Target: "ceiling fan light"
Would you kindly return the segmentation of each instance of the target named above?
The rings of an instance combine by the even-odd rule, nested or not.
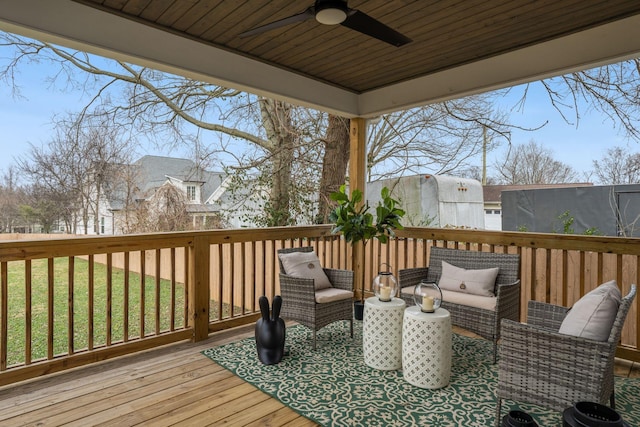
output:
[[[327,25],[336,25],[344,22],[347,16],[347,11],[346,6],[343,1],[318,1],[316,4],[316,11],[315,18],[319,23]]]

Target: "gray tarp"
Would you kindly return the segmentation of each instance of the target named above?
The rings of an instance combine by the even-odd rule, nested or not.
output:
[[[575,234],[582,234],[589,229],[597,229],[596,234],[612,236],[623,235],[636,237],[640,236],[640,183],[631,185],[601,186],[504,191],[501,196],[502,208],[502,231],[521,231],[563,233],[565,224],[569,218],[573,218],[572,228]]]

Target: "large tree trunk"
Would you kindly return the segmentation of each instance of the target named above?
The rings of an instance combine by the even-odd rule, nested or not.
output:
[[[330,212],[333,207],[332,203],[329,197],[332,192],[338,191],[339,187],[344,183],[349,160],[349,145],[350,141],[349,128],[349,119],[333,115],[329,115],[325,141],[325,151],[319,193],[319,210],[316,223],[326,223]]]
[[[282,226],[289,225],[290,219],[290,184],[294,150],[294,136],[292,131],[291,106],[283,102],[262,98],[260,102],[262,121],[268,139],[271,145],[272,165],[272,184],[268,210],[268,215],[271,219],[267,225],[271,226]]]

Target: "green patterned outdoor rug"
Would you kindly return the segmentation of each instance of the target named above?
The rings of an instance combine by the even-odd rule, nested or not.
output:
[[[319,330],[317,337],[317,351],[311,349],[311,330],[298,325],[287,328],[287,347],[290,353],[277,365],[264,365],[258,360],[254,338],[250,338],[203,351],[206,356],[302,415],[323,426],[391,426],[485,427],[494,425],[496,402],[494,390],[497,379],[497,365],[491,364],[492,345],[488,341],[454,335],[451,384],[439,390],[426,390],[411,385],[404,380],[401,371],[382,371],[370,368],[364,364],[362,349],[362,322],[354,322],[354,339],[349,338],[347,322],[338,322]],[[616,409],[631,426],[640,426],[640,379],[616,378]],[[532,415],[540,427],[562,426],[562,415],[533,405],[517,404],[507,400],[503,405],[503,415],[510,409],[518,408]]]

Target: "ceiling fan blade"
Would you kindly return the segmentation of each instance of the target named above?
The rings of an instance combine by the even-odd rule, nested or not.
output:
[[[412,41],[411,39],[396,31],[364,13],[357,10],[351,9],[345,21],[340,24],[344,26],[372,37],[395,46],[399,47]]]
[[[314,8],[310,7],[304,11],[298,14],[254,28],[239,34],[240,38],[247,37],[259,34],[279,28],[296,23],[302,22],[310,19],[314,19],[315,15]]]

